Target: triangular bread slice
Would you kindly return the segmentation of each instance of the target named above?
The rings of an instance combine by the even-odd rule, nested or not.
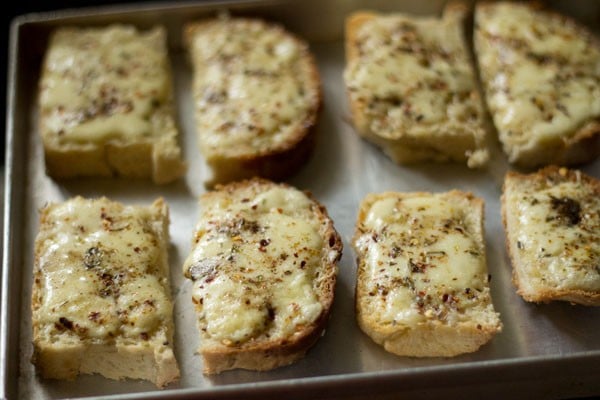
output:
[[[475,47],[482,81],[486,95],[486,100],[504,150],[510,162],[520,166],[531,168],[550,164],[567,165],[590,161],[600,155],[600,82],[598,76],[600,69],[600,46],[598,40],[587,30],[570,19],[553,12],[542,10],[533,5],[519,2],[483,2],[476,5],[475,22]]]

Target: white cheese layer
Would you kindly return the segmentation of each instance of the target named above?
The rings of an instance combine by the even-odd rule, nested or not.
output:
[[[486,86],[487,101],[500,137],[513,162],[520,152],[553,142],[566,141],[589,120],[600,117],[600,50],[591,35],[579,29],[572,23],[548,13],[537,11],[527,5],[515,3],[486,4],[477,11],[476,45],[483,82]]]
[[[105,28],[62,28],[55,31],[51,38],[46,56],[40,87],[40,107],[43,120],[43,133],[45,140],[56,145],[70,143],[91,143],[100,144],[112,139],[126,140],[148,138],[169,132],[176,136],[176,131],[172,121],[164,121],[165,115],[156,111],[170,106],[170,75],[166,49],[164,29],[158,28],[145,32],[139,32],[132,26],[113,25]]]
[[[46,338],[63,333],[69,333],[80,338],[107,341],[115,339],[148,340],[157,329],[165,326],[171,319],[172,308],[168,293],[169,289],[164,255],[167,232],[163,232],[167,215],[162,202],[149,207],[125,206],[105,199],[89,200],[78,197],[64,203],[52,205],[43,210],[40,231],[36,241],[36,255],[35,284],[39,297],[33,301],[40,304],[34,309],[34,324],[38,325]]]
[[[350,57],[344,75],[350,98],[362,108],[364,128],[378,136],[387,139],[410,138],[423,141],[423,146],[446,137],[454,138],[452,146],[461,146],[462,157],[466,158],[478,149],[482,152],[477,158],[482,157],[480,161],[472,160],[474,165],[487,160],[487,153],[483,152],[483,111],[474,76],[463,38],[462,25],[462,13],[445,13],[443,19],[416,17],[400,14],[370,17],[358,27],[350,46],[355,46],[356,57]],[[463,136],[471,136],[468,140]]]
[[[290,337],[296,331],[316,321],[323,310],[316,287],[317,273],[320,269],[323,258],[323,240],[319,232],[320,224],[315,218],[312,210],[313,204],[303,193],[296,190],[275,187],[260,193],[248,192],[246,199],[234,198],[230,194],[202,200],[203,212],[200,220],[193,250],[184,266],[184,273],[194,281],[193,298],[198,314],[200,328],[209,337],[226,345],[243,343],[249,340],[264,338],[275,339]]]
[[[551,287],[555,289],[575,289],[600,292],[600,248],[598,236],[600,229],[600,197],[589,187],[577,181],[566,180],[555,182],[540,181],[533,185],[528,182],[522,184],[507,192],[507,204],[514,204],[516,215],[514,221],[518,230],[517,239],[518,257],[529,282],[532,287]]]
[[[311,58],[307,46],[278,27],[269,25],[257,20],[235,19],[220,19],[196,25],[191,37],[190,50],[194,68],[194,80],[193,87],[195,103],[197,130],[202,151],[209,159],[221,157],[233,157],[271,151],[279,148],[292,138],[316,109],[318,102],[318,78],[312,73]]]
[[[432,320],[438,320],[450,325],[469,320],[487,308],[491,311],[489,318],[495,318],[490,299],[484,249],[481,243],[481,231],[468,213],[480,212],[469,208],[445,194],[425,194],[403,195],[390,193],[386,196],[371,195],[365,201],[368,206],[364,220],[359,227],[361,234],[355,240],[355,246],[364,262],[364,267],[359,272],[361,291],[368,293],[360,298],[365,315],[377,319],[379,324],[388,325],[410,326]]]

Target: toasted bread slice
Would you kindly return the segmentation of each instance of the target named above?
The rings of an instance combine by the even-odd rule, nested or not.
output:
[[[217,18],[190,24],[186,27],[185,38],[194,70],[193,88],[198,138],[201,151],[212,170],[213,176],[207,186],[255,176],[279,180],[288,177],[297,171],[307,160],[314,146],[314,126],[320,105],[321,96],[319,74],[307,43],[287,32],[280,26],[254,19],[232,18]]]
[[[487,103],[504,149],[511,163],[530,168],[554,163],[564,165],[586,162],[595,158],[600,154],[600,81],[597,74],[600,69],[600,45],[591,33],[571,20],[558,14],[540,10],[532,5],[515,2],[486,2],[477,5],[475,17],[475,46],[482,80],[485,89]]]
[[[545,302],[560,300],[592,306],[600,306],[600,181],[579,171],[551,166],[530,174],[508,172],[505,178],[502,199],[502,212],[506,235],[506,243],[513,267],[513,280],[518,292],[527,302]]]
[[[483,201],[469,193],[451,191],[437,194],[419,192],[407,193],[388,192],[368,195],[361,204],[353,242],[358,264],[356,294],[356,307],[358,323],[363,331],[388,351],[398,355],[420,357],[447,357],[475,351],[492,338],[502,327],[498,314],[494,310],[490,295],[489,278],[486,266],[483,233]]]
[[[184,275],[193,281],[193,296],[201,338],[200,352],[204,359],[204,374],[212,374],[231,369],[267,370],[292,363],[302,357],[322,334],[332,305],[337,272],[336,264],[341,256],[342,242],[323,206],[307,194],[289,186],[256,178],[217,187],[200,198],[201,216],[194,238],[192,252],[184,264]]]
[[[175,124],[170,71],[164,29],[160,27],[144,32],[138,32],[133,26],[114,25],[100,28],[83,28],[69,27],[59,28],[52,34],[42,70],[39,100],[40,113],[39,128],[44,145],[47,173],[56,178],[115,175],[132,178],[150,178],[157,183],[168,183],[180,177],[186,170],[177,141],[178,131]]]
[[[488,161],[489,157],[486,141],[485,116],[464,36],[463,25],[467,9],[459,3],[453,3],[446,7],[443,18],[419,17],[403,14],[380,15],[361,11],[352,15],[346,21],[346,49],[347,65],[344,74],[354,126],[359,134],[378,145],[393,160],[401,164],[425,161],[450,161],[467,162],[469,167],[480,167]]]
[[[73,379],[79,374],[98,373],[113,379],[131,378],[148,380],[161,387],[179,378],[179,371],[172,347],[173,337],[172,305],[170,297],[168,255],[168,208],[161,198],[148,207],[123,205],[104,198],[90,200],[77,197],[63,203],[46,205],[41,211],[40,229],[35,244],[35,264],[32,291],[33,359],[42,377],[56,379]]]

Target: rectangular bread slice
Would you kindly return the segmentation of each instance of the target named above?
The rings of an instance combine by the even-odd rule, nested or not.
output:
[[[518,292],[527,302],[546,302],[557,300],[600,307],[600,181],[577,170],[570,170],[563,167],[550,166],[530,174],[508,172],[505,178],[502,199],[502,212],[506,235],[506,244],[513,268],[513,280]]]
[[[286,31],[281,26],[256,19],[234,18],[225,17],[205,20],[187,25],[184,34],[194,71],[193,90],[197,131],[200,149],[212,171],[213,175],[207,185],[260,176],[269,179],[281,180],[295,173],[307,160],[314,146],[314,127],[321,100],[320,81],[315,61],[306,42]]]
[[[132,378],[149,380],[160,388],[179,378],[179,371],[172,347],[173,335],[172,307],[169,282],[168,247],[169,239],[168,228],[169,218],[167,205],[160,198],[150,206],[127,206],[102,198],[92,200],[76,197],[63,203],[46,205],[41,211],[40,226],[35,245],[34,279],[32,289],[33,361],[42,377],[56,379],[73,379],[79,374],[97,373],[112,379]]]
[[[465,38],[463,26],[468,9],[460,3],[452,3],[446,7],[442,18],[420,17],[403,14],[382,15],[366,12],[358,12],[347,18],[346,25],[346,51],[347,63],[344,75],[354,126],[360,135],[376,144],[395,162],[404,164],[425,161],[451,161],[466,162],[469,167],[479,167],[485,164],[489,157],[486,140],[485,116]]]
[[[353,243],[357,256],[356,312],[359,325],[364,332],[388,351],[397,355],[419,357],[448,357],[475,351],[500,331],[502,326],[491,300],[483,234],[483,201],[469,193],[452,191],[436,194],[419,192],[409,193],[388,192],[368,195],[361,203]]]
[[[590,161],[600,155],[600,82],[598,76],[600,69],[600,46],[598,41],[591,33],[571,20],[558,14],[542,10],[533,5],[516,2],[483,2],[476,5],[475,24],[475,47],[488,107],[490,111],[504,150],[510,162],[528,168],[552,164],[566,165]]]
[[[134,26],[112,25],[99,28],[62,27],[54,31],[50,39],[41,74],[39,100],[39,128],[44,147],[47,173],[56,178],[66,178],[92,176],[121,176],[131,178],[150,178],[156,183],[168,183],[183,175],[186,169],[177,140],[178,132],[175,122],[170,66],[167,54],[165,29],[159,26],[147,31],[138,31]]]
[[[232,369],[268,370],[291,363],[301,358],[323,333],[333,301],[337,270],[337,261],[341,258],[342,243],[325,208],[309,195],[290,186],[256,178],[225,185],[203,195],[200,200],[201,214],[193,242],[193,248],[183,267],[185,276],[193,281],[193,297],[201,339],[200,350],[205,374],[213,374]]]

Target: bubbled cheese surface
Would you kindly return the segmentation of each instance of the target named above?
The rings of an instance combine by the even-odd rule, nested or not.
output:
[[[391,193],[387,195],[369,195],[363,202],[364,219],[359,225],[354,245],[363,261],[358,272],[360,299],[363,318],[375,318],[382,326],[409,327],[429,321],[437,321],[450,325],[469,320],[487,310],[491,319],[497,319],[491,307],[484,249],[481,243],[481,232],[476,220],[470,215],[477,212],[445,194],[424,194],[404,195]]]
[[[536,179],[532,182],[515,180],[506,187],[506,203],[510,205],[512,212],[509,222],[516,233],[513,237],[517,240],[515,257],[519,260],[524,276],[521,282],[528,282],[532,288],[550,287],[554,290],[566,289],[600,292],[600,276],[598,268],[600,264],[600,246],[598,242],[598,234],[600,230],[600,198],[591,185],[584,184],[575,172],[568,176],[564,173]]]
[[[116,340],[147,340],[170,320],[172,311],[164,257],[166,234],[163,230],[163,219],[168,218],[159,205],[148,207],[126,206],[105,199],[88,200],[78,197],[64,203],[51,205],[43,210],[42,221],[36,244],[35,292],[33,316],[34,324],[46,338],[64,335],[101,342]]]
[[[365,122],[368,130],[384,138],[393,139],[405,136],[418,138],[422,137],[464,134],[465,130],[471,129],[476,136],[485,135],[481,127],[482,112],[481,101],[476,90],[474,75],[463,43],[461,23],[463,17],[456,13],[450,13],[442,19],[432,18],[419,18],[401,14],[369,18],[357,28],[353,45],[358,56],[350,58],[345,73],[345,79],[350,98],[364,108]],[[475,124],[469,127],[466,123]]]
[[[104,28],[62,28],[55,31],[51,38],[45,60],[40,85],[40,108],[42,116],[42,133],[45,141],[57,145],[91,143],[100,144],[110,140],[131,141],[168,134],[175,136],[176,132],[172,119],[163,108],[170,107],[170,77],[164,31],[158,28],[145,32],[139,32],[132,26],[114,25]]]
[[[313,75],[310,56],[306,45],[279,28],[257,20],[224,18],[196,25],[190,40],[190,51],[194,69],[193,89],[196,113],[196,122],[201,148],[208,159],[258,154],[275,150],[286,146],[294,137],[316,110],[319,98],[317,77]]]
[[[591,119],[600,117],[600,49],[591,35],[578,29],[571,23],[548,13],[534,10],[527,5],[511,3],[499,3],[482,6],[477,10],[476,44],[482,79],[486,87],[487,101],[501,139],[513,161],[519,151],[557,140],[566,140]]]
[[[316,285],[317,275],[323,261],[323,240],[320,231],[320,222],[315,219],[312,208],[315,204],[303,193],[293,189],[274,186],[257,192],[250,188],[234,193],[214,193],[201,201],[202,213],[195,237],[194,248],[184,266],[184,274],[193,280],[193,299],[197,309],[200,328],[206,337],[226,345],[237,345],[254,340],[275,340],[289,337],[316,321],[323,310]],[[333,254],[330,261],[335,260],[339,255]]]

